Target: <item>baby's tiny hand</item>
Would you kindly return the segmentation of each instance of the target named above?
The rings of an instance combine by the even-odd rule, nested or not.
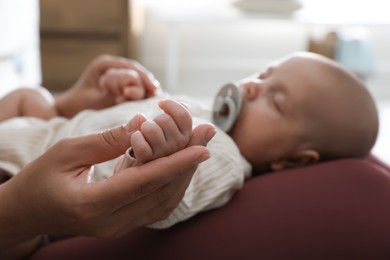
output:
[[[134,133],[131,138],[131,143],[134,155],[140,163],[144,163],[161,157],[170,155],[186,147],[191,139],[192,133],[192,119],[190,114],[186,107],[176,101],[170,100],[165,100],[160,102],[159,106],[165,113],[159,115],[152,120],[154,121],[147,121],[142,124],[139,131]]]
[[[141,78],[137,71],[129,69],[119,68],[112,68],[108,70],[100,77],[99,82],[100,87],[105,91],[114,95],[117,103],[121,103],[127,101],[144,99],[146,96],[146,89],[142,82]]]

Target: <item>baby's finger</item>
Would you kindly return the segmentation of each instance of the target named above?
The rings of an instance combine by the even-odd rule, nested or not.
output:
[[[105,90],[109,91],[117,96],[123,95],[123,89],[130,86],[135,86],[144,88],[142,84],[142,81],[137,71],[128,69],[118,68],[111,68],[104,73],[99,80],[100,87]]]
[[[122,57],[107,55],[102,55],[95,60],[94,63],[88,67],[93,68],[93,66],[97,66],[97,72],[102,75],[107,69],[112,68],[124,68],[136,71],[139,75],[143,84],[146,88],[147,93],[147,97],[155,96],[162,92],[160,84],[155,78],[154,75],[139,63],[133,60]]]
[[[163,130],[161,128],[156,122],[152,121],[146,121],[146,122],[142,124],[141,129],[143,135],[145,139],[148,143],[152,150],[152,157],[144,158],[143,157],[143,162],[147,161],[161,157],[165,155],[165,150],[167,145]]]
[[[187,146],[188,143],[190,138],[190,134],[183,135],[177,125],[177,124],[171,116],[167,114],[160,114],[154,118],[154,122],[158,125],[159,125],[162,130],[164,134],[166,143],[165,150],[165,155],[170,154],[177,151],[177,150],[182,149]]]
[[[125,100],[139,100],[145,98],[146,94],[146,89],[142,86],[125,86],[122,91],[122,95]]]
[[[162,100],[164,101],[160,101],[159,105],[162,110],[167,114],[171,116],[175,122],[181,133],[186,136],[191,134],[192,130],[192,119],[190,114],[186,107],[185,107],[181,104],[178,102],[171,100]]]
[[[105,91],[109,91],[107,92],[112,93],[116,96],[119,96],[121,92],[121,89],[119,88],[120,84],[120,77],[118,77],[117,69],[108,69],[99,79],[99,87]]]
[[[131,137],[131,146],[132,146],[135,158],[142,163],[144,163],[151,160],[153,153],[152,149],[149,145],[148,143],[145,139],[143,135],[140,131],[136,131]]]

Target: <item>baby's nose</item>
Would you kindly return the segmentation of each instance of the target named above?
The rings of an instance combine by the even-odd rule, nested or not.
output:
[[[244,93],[244,95],[246,98],[250,100],[256,98],[261,92],[261,87],[262,89],[260,82],[249,81],[247,82],[246,82],[241,85],[240,86]]]

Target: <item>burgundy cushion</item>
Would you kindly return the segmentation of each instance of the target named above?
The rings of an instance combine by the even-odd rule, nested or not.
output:
[[[282,171],[251,178],[226,206],[199,215],[170,229],[160,231],[143,228],[135,230],[123,238],[115,240],[104,240],[82,237],[67,239],[48,245],[34,254],[30,259],[184,259],[188,260],[195,259],[390,259],[390,168],[375,157],[364,159],[347,159],[324,163],[304,168]]]

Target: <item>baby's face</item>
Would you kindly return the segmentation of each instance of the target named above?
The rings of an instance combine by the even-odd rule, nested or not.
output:
[[[325,79],[320,70],[312,60],[307,61],[305,58],[290,57],[272,65],[268,69],[263,72],[239,81],[237,83],[243,93],[244,100],[240,115],[235,125],[229,134],[235,141],[244,157],[257,169],[262,169],[267,166],[272,162],[283,159],[298,149],[305,149],[305,130],[303,116],[306,110],[311,108],[306,104],[314,102],[305,102],[310,98],[317,94],[314,90],[313,86]]]

